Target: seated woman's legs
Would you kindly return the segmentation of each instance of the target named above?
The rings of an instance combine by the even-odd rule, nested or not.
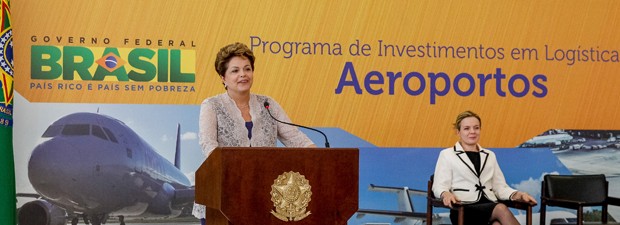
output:
[[[506,205],[500,203],[495,206],[495,207],[492,213],[491,218],[492,224],[495,225],[499,224],[504,225],[519,225],[519,224],[515,217]]]

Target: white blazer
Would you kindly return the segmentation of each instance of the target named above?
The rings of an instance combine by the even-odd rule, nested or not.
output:
[[[480,174],[477,173],[473,164],[463,149],[463,147],[457,142],[454,147],[444,149],[440,153],[435,169],[432,190],[435,196],[439,197],[445,191],[451,191],[463,204],[474,203],[479,201],[483,194],[488,199],[495,202],[499,199],[502,200],[509,200],[516,190],[507,185],[506,181],[493,152],[478,146],[479,149],[481,170]]]

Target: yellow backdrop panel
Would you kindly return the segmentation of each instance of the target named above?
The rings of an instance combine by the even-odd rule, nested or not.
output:
[[[253,92],[269,95],[278,100],[295,122],[316,127],[339,127],[379,146],[437,147],[451,145],[457,139],[451,126],[456,115],[463,110],[473,110],[483,117],[483,145],[493,147],[512,147],[550,128],[583,129],[619,129],[620,87],[618,52],[620,45],[620,2],[613,0],[583,1],[572,0],[526,1],[292,1],[285,0],[265,1],[165,1],[145,0],[71,1],[67,0],[45,1],[26,0],[12,2],[15,52],[15,90],[31,102],[166,104],[198,104],[205,98],[225,91],[213,67],[216,52],[224,45],[239,41],[251,46],[257,58]],[[120,69],[104,64],[109,52],[114,53],[113,64],[121,63]],[[165,79],[151,78],[139,80],[154,71]],[[133,72],[135,76],[123,81],[118,74]],[[180,75],[184,82],[172,82],[173,74]],[[105,73],[106,68],[117,72]],[[498,77],[498,69],[505,77]]]

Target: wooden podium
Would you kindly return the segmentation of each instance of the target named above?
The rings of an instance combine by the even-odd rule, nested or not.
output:
[[[310,225],[346,225],[348,220],[358,210],[359,149],[339,148],[270,148],[248,147],[227,147],[215,149],[196,172],[195,202],[207,206],[206,219],[208,225]],[[305,201],[308,207],[302,207]],[[278,201],[278,208],[273,204]],[[289,206],[288,210],[280,210]]]

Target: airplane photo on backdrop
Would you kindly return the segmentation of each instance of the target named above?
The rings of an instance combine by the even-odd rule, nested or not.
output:
[[[204,160],[197,138],[199,107],[194,105],[144,105],[27,103],[17,92],[15,101],[22,105],[22,113],[16,114],[14,120],[22,125],[14,129],[14,140],[17,190],[21,193],[16,204],[22,217],[20,224],[90,224],[118,224],[122,218],[129,224],[144,221],[173,224],[183,220],[185,224],[197,224],[198,220],[189,214],[194,198],[193,173]],[[356,147],[360,149],[359,180],[359,212],[349,219],[348,225],[425,224],[423,220],[411,213],[425,213],[425,196],[418,196],[412,190],[425,190],[441,148],[390,147],[386,148],[378,147],[340,128],[319,128],[329,136],[331,147]],[[540,180],[543,174],[552,173],[567,174],[571,173],[549,148],[492,148],[496,153],[509,184],[515,188],[532,194],[538,198],[540,190]],[[178,157],[178,124],[182,124],[183,165],[179,171]],[[315,143],[321,143],[325,140],[320,134],[302,129]],[[406,187],[411,200],[403,201],[396,199]],[[570,220],[574,215],[557,216],[553,224],[561,224],[561,220]],[[90,130],[78,132],[66,127],[74,124],[88,124],[76,130]],[[411,204],[412,211],[400,207],[400,202]],[[437,209],[437,217],[447,216],[449,212]],[[385,211],[397,212],[398,216],[386,215]],[[377,187],[395,187],[393,191]],[[537,214],[534,214],[534,224],[538,223]],[[56,149],[43,152],[38,149]],[[31,212],[25,213],[31,205]],[[110,138],[116,138],[117,143]]]
[[[372,184],[368,188],[369,191],[383,192],[388,193],[393,193],[397,195],[397,200],[398,210],[374,209],[358,209],[356,217],[359,219],[367,215],[378,215],[393,218],[393,224],[410,225],[416,225],[425,224],[426,215],[425,211],[419,212],[415,207],[411,200],[414,195],[419,196],[425,196],[427,195],[426,191],[407,188],[409,187],[397,187],[379,186]],[[435,221],[439,221],[442,217],[446,218],[446,215],[433,214]]]
[[[177,126],[177,137],[174,164],[156,152],[154,148],[120,120],[96,113],[79,112],[67,115],[52,123],[42,135],[43,141],[34,148],[28,162],[28,178],[37,194],[18,194],[18,197],[37,197],[38,199],[23,204],[18,210],[18,221],[20,225],[55,225],[66,224],[69,219],[75,225],[81,217],[86,224],[100,225],[105,223],[112,216],[118,218],[120,224],[125,224],[124,219],[128,217],[153,218],[171,218],[179,216],[185,210],[192,208],[194,200],[194,188],[187,176],[180,171],[180,125]]]

